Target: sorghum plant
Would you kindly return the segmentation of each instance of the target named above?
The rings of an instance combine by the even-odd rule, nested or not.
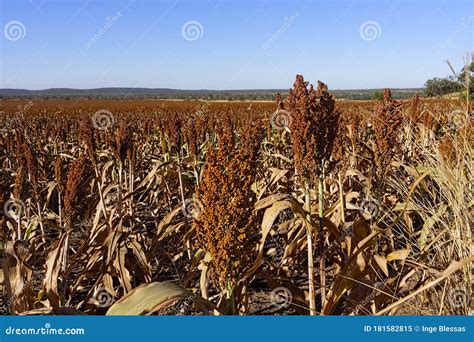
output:
[[[199,247],[211,254],[211,260],[212,278],[216,285],[225,295],[228,308],[227,312],[234,312],[235,307],[232,302],[235,288],[250,264],[252,253],[258,241],[258,228],[256,224],[256,215],[252,209],[257,196],[250,188],[255,181],[258,158],[259,136],[255,124],[248,123],[238,142],[228,118],[223,120],[224,125],[219,137],[218,147],[209,144],[201,181],[197,191],[197,199],[201,204],[203,210],[195,220],[197,243]]]
[[[336,110],[334,97],[329,93],[326,85],[319,81],[317,90],[306,82],[302,75],[297,75],[294,87],[290,91],[286,104],[291,116],[290,125],[294,161],[296,170],[304,183],[305,195],[305,208],[308,213],[307,221],[311,223],[311,206],[310,191],[312,183],[316,180],[318,181],[320,232],[319,240],[321,252],[320,264],[321,290],[322,305],[324,306],[325,294],[325,272],[323,224],[323,187],[324,177],[330,162],[335,139],[338,133],[340,113]],[[308,271],[310,295],[310,314],[315,315],[315,304],[313,252],[312,230],[309,224],[307,228],[308,258]]]

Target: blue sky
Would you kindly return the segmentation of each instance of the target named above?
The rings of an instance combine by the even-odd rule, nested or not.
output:
[[[81,88],[114,87],[162,87],[186,89],[232,89],[289,88],[298,72],[311,82],[322,80],[332,89],[399,87],[420,87],[429,77],[449,75],[449,69],[444,60],[449,59],[457,69],[462,68],[462,55],[474,49],[474,2],[466,0],[328,0],[244,1],[206,0],[201,1],[101,0],[1,0],[0,88],[40,89],[58,87]]]

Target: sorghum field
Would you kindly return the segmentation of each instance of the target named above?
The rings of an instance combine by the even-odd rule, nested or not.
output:
[[[387,89],[381,101],[337,101],[320,81],[314,88],[299,75],[289,93],[278,95],[275,102],[224,102],[133,100],[4,100],[0,102],[1,221],[3,272],[2,314],[115,314],[250,315],[317,315],[468,314],[471,301],[472,262],[471,231],[473,208],[472,116],[468,102],[460,100],[428,100],[416,97],[408,101],[395,101]]]

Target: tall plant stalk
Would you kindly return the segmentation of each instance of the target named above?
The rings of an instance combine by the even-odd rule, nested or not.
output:
[[[186,202],[185,198],[184,189],[182,178],[181,159],[179,153],[177,153],[178,175],[180,192],[183,212],[187,211],[186,210]],[[190,238],[186,238],[186,246],[188,258],[190,260],[192,260],[191,249],[191,243]]]
[[[326,266],[325,260],[324,237],[324,225],[323,220],[324,216],[323,207],[323,177],[319,177],[318,182],[318,202],[319,224],[319,235],[320,255],[321,253],[320,262],[320,278],[321,288],[320,292],[321,296],[321,305],[322,309],[325,305],[326,299],[326,270],[325,272]]]
[[[307,213],[306,221],[307,239],[307,246],[308,268],[308,277],[309,299],[309,307],[310,315],[315,315],[316,313],[315,291],[314,270],[314,254],[312,233],[311,220],[311,214],[310,191],[310,184],[309,180],[305,180],[305,209]]]

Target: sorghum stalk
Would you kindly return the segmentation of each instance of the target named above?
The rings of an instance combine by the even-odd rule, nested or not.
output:
[[[320,235],[319,240],[321,257],[320,258],[320,272],[321,292],[320,290],[321,296],[321,307],[324,307],[326,299],[326,276],[325,267],[326,269],[325,260],[324,240],[323,227],[323,220],[324,216],[323,209],[323,176],[318,179],[318,199],[319,217]]]
[[[176,155],[177,157],[178,175],[181,198],[183,211],[186,210],[186,203],[182,178],[181,161],[180,154],[178,151]],[[191,243],[190,238],[187,238],[186,243],[186,247],[189,260],[192,260],[191,249]]]
[[[341,215],[341,219],[342,223],[345,223],[345,199],[343,185],[342,177],[340,171],[338,174],[338,181],[339,193],[340,201]]]
[[[307,233],[307,241],[308,271],[309,300],[309,307],[310,315],[315,315],[316,313],[315,291],[314,270],[314,252],[312,235],[311,218],[310,188],[309,180],[305,180],[305,210],[307,211],[307,215],[306,219],[307,221],[306,225]]]

